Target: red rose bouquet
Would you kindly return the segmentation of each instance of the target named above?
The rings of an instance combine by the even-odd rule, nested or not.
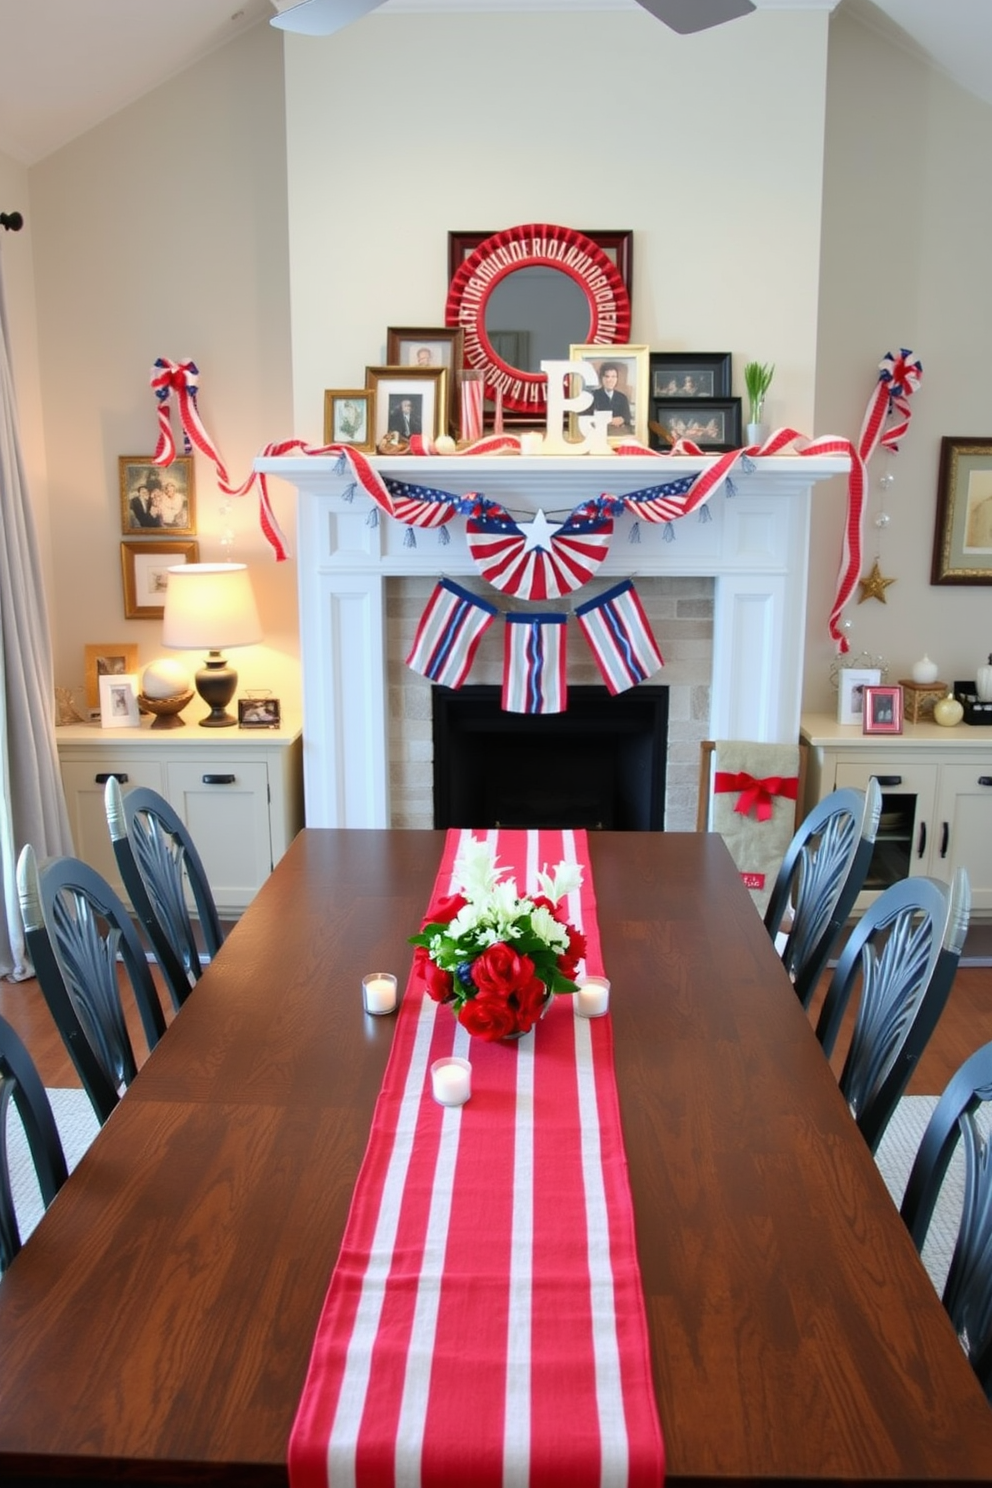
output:
[[[560,902],[581,883],[581,868],[562,862],[551,876],[545,871],[538,875],[541,893],[531,898],[520,896],[513,880],[505,880],[488,844],[472,838],[455,862],[454,876],[457,892],[431,906],[420,933],[409,939],[417,948],[413,965],[434,1000],[449,1004],[469,1033],[492,1041],[525,1033],[536,1023],[551,995],[575,992],[577,963],[585,955],[585,939],[566,919]]]

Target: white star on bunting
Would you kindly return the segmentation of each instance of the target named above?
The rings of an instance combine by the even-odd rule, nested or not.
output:
[[[551,553],[551,539],[563,524],[559,523],[549,523],[543,509],[539,509],[530,523],[517,522],[518,529],[525,538],[524,554],[536,549]]]

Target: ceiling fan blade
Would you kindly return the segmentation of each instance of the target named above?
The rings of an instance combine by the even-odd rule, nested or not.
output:
[[[708,29],[752,12],[757,8],[751,0],[638,0],[642,7],[680,34],[689,34]]]
[[[330,35],[380,6],[385,0],[301,0],[270,19],[270,24],[280,29],[301,34],[316,36]]]

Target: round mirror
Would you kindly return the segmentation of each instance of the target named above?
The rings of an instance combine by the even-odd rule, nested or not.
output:
[[[546,378],[540,370],[541,359],[568,359],[570,344],[581,343],[608,346],[627,342],[630,325],[630,305],[626,287],[614,263],[591,238],[573,229],[535,224],[506,229],[483,240],[465,259],[452,278],[445,313],[445,325],[463,328],[465,367],[484,372],[487,395],[500,390],[504,409],[542,420],[546,412]]]
[[[567,272],[548,266],[533,266],[514,270],[497,283],[488,299],[485,312],[486,335],[495,355],[511,369],[539,374],[542,359],[568,359],[570,345],[588,342],[591,320],[589,303],[584,289]]]

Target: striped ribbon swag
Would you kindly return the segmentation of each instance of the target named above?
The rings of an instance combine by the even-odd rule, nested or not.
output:
[[[625,580],[606,592],[576,608],[575,614],[609,692],[614,695],[638,685],[665,664],[632,581]]]
[[[462,686],[470,670],[481,638],[496,617],[496,608],[448,579],[442,579],[436,586],[421,618],[406,665],[435,683],[456,689]]]
[[[509,612],[506,616],[502,701],[502,710],[525,714],[557,713],[567,711],[566,659],[566,615],[559,613],[527,614]]]

